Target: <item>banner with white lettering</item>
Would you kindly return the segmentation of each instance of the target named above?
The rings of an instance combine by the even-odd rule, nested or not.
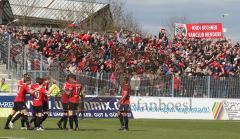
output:
[[[148,119],[192,119],[213,120],[240,120],[240,100],[238,99],[222,99],[200,98],[180,98],[160,97],[131,97],[131,110],[133,115],[135,119],[141,118]]]
[[[83,104],[84,106],[84,118],[116,118],[117,116],[118,105],[117,103],[119,99],[118,97],[86,97]],[[7,117],[10,113],[14,104],[14,102],[13,101],[15,96],[0,96],[0,117]],[[62,116],[62,106],[60,101],[58,101],[54,102],[54,98],[51,98],[49,102],[50,113],[50,117],[58,117]],[[27,107],[29,110],[29,115],[32,115],[32,99],[31,97],[27,97],[27,101],[26,103]],[[132,117],[132,115],[130,112],[129,117]],[[80,112],[79,115],[80,118],[82,116]]]
[[[175,23],[175,36],[185,37],[190,38],[223,38],[223,30],[222,23],[199,23],[189,24]]]

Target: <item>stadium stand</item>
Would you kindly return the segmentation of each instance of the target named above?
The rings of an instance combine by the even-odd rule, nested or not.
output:
[[[34,33],[30,30],[24,30],[15,28],[11,28],[6,32],[11,32],[12,36],[17,40],[25,43],[29,52],[34,58],[28,65],[28,70],[39,70],[40,66],[51,71],[52,64],[56,67],[60,67],[62,73],[74,73],[80,75],[83,82],[91,83],[90,87],[95,89],[89,89],[90,94],[94,94],[96,90],[95,85],[97,83],[90,80],[85,80],[86,73],[94,79],[99,78],[104,80],[98,84],[98,86],[109,86],[99,92],[107,91],[108,96],[109,90],[114,89],[114,85],[119,75],[127,73],[128,74],[136,73],[141,79],[141,95],[180,96],[197,96],[206,97],[210,95],[212,97],[238,97],[237,88],[239,87],[237,78],[233,77],[239,77],[239,57],[240,55],[239,44],[233,44],[230,40],[224,39],[210,40],[212,39],[184,38],[175,38],[170,42],[164,30],[160,31],[159,37],[154,36],[150,38],[143,38],[138,34],[122,31],[111,34],[107,34],[101,35],[97,32],[93,33],[85,33],[69,32],[58,30],[46,30],[43,32]],[[48,59],[39,65],[38,54],[41,54]],[[234,88],[230,87],[224,88],[220,84],[235,84]],[[210,80],[211,84],[215,88],[210,88],[211,95],[209,93],[207,81]],[[57,80],[64,80],[65,76],[60,73],[63,77]],[[1,33],[4,34],[4,29],[2,26]],[[56,68],[51,73],[56,74]],[[229,92],[225,94],[218,92],[224,92]]]

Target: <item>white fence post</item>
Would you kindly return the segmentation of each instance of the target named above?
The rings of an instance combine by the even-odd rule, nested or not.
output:
[[[23,67],[24,65],[23,69],[24,67],[23,74],[27,73],[27,69],[28,71],[27,66],[28,66],[27,63],[28,65],[27,60],[27,46],[24,44],[23,43],[24,49],[24,57],[23,64],[24,62]]]
[[[210,84],[211,86],[210,82],[211,78],[209,75],[207,78],[207,90],[208,98],[210,98]]]
[[[10,62],[11,58],[11,36],[9,33],[8,38],[8,60],[7,58],[8,65],[7,63],[8,71],[8,78],[11,79],[11,74],[10,76],[11,72],[12,71],[10,71],[12,67],[10,65],[11,60]]]
[[[41,58],[40,62],[41,60],[40,65],[40,77],[43,77],[43,63],[44,65],[43,61],[43,57],[44,56],[40,55],[40,60]]]
[[[96,79],[96,86],[95,95],[98,95],[99,91],[98,93],[98,82],[99,76],[99,72],[97,70]]]
[[[172,90],[171,94],[172,92],[172,97],[174,97],[174,74],[172,74],[172,79],[171,88],[172,89],[171,92]]]

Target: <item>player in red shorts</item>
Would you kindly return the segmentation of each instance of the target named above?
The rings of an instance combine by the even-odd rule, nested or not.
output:
[[[119,106],[118,116],[121,124],[121,128],[119,130],[127,131],[129,130],[128,123],[128,113],[130,110],[130,95],[129,78],[127,77],[126,76],[122,84],[121,97],[120,101],[119,99],[120,108]]]
[[[13,110],[12,111],[10,115],[8,116],[5,126],[4,130],[5,129],[10,129],[9,126],[10,121],[11,121],[13,116],[19,111],[24,114],[23,118],[27,125],[27,129],[31,129],[28,119],[28,111],[25,103],[26,101],[26,94],[32,94],[39,90],[40,88],[35,89],[37,90],[29,90],[31,89],[27,86],[31,84],[31,79],[30,77],[26,77],[24,80],[24,84],[20,87],[16,97],[15,97]]]
[[[44,131],[44,130],[40,125],[43,112],[43,100],[46,94],[47,94],[47,90],[46,89],[43,85],[44,81],[45,80],[41,78],[37,78],[36,80],[38,84],[35,85],[34,88],[39,88],[40,86],[40,90],[34,93],[33,98],[34,96],[33,105],[33,110],[36,118],[35,121],[35,127],[37,131]]]
[[[67,127],[68,113],[68,109],[69,97],[67,93],[69,91],[71,91],[71,85],[72,84],[68,83],[68,79],[67,77],[67,81],[64,85],[62,93],[61,100],[63,111],[63,115],[60,120],[57,124],[57,125],[61,130],[62,128],[66,130],[67,129],[66,125]],[[62,127],[62,123],[63,121],[63,125]]]

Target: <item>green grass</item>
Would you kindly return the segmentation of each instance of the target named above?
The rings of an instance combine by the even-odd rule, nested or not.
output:
[[[12,130],[8,130],[0,129],[0,137],[13,137],[29,139],[65,139],[69,138],[74,139],[133,139],[240,139],[240,121],[206,121],[184,120],[130,120],[130,131],[128,132],[118,131],[119,125],[119,121],[116,119],[88,119],[79,121],[80,131],[68,131],[58,130],[56,127],[56,123],[58,119],[48,119],[44,124],[46,131],[41,132],[33,131],[20,130],[19,120],[17,121]],[[0,123],[3,127],[6,119],[0,118]]]

